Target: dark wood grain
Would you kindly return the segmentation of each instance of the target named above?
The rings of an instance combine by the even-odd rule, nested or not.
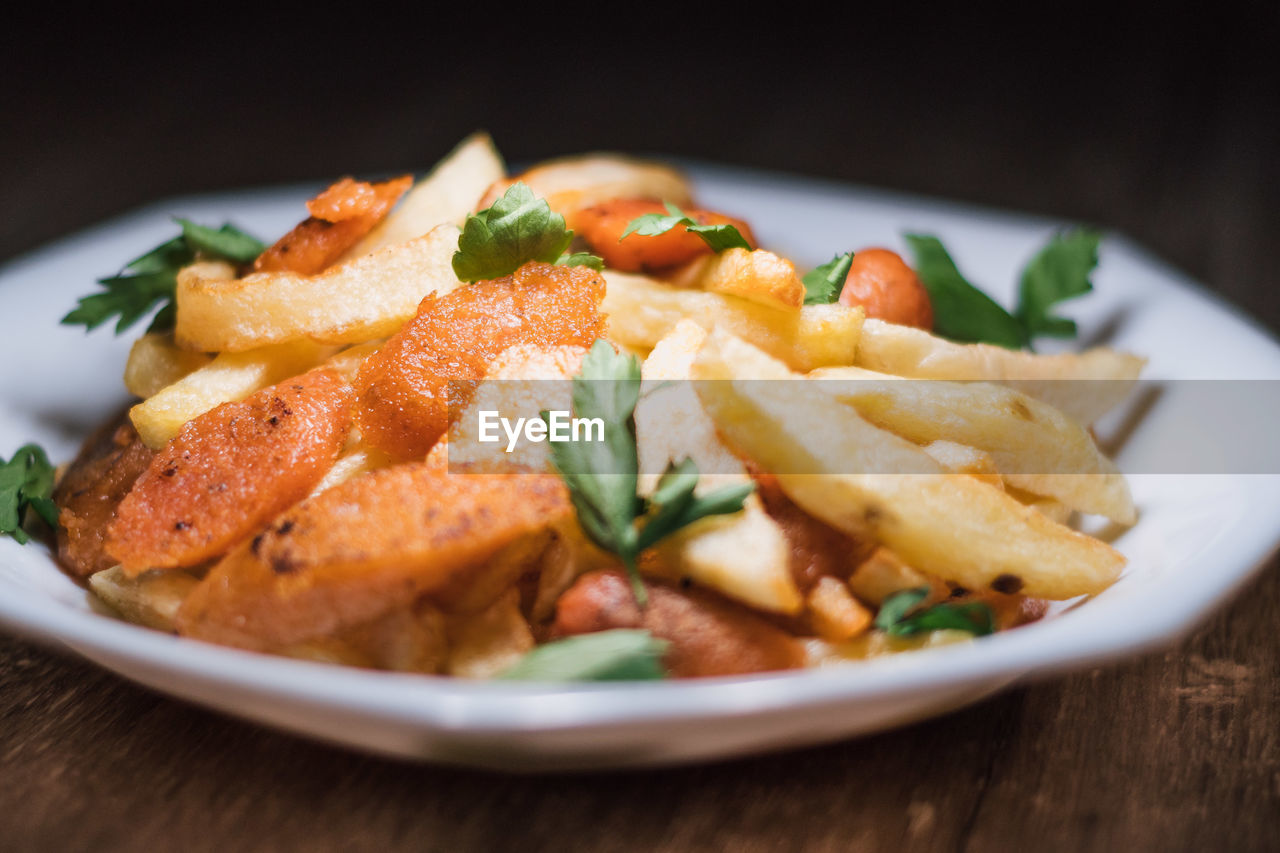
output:
[[[1279,325],[1280,219],[1280,69],[1274,61],[1274,10],[1213,5],[1184,20],[1107,10],[1010,34],[980,25],[960,33],[958,13],[931,26],[864,21],[843,50],[744,41],[694,34],[561,44],[493,29],[477,40],[446,24],[418,34],[432,49],[383,49],[385,32],[302,33],[285,45],[269,26],[231,40],[206,27],[140,47],[114,8],[109,22],[84,19],[70,44],[64,27],[34,27],[9,45],[2,105],[13,124],[0,141],[0,259],[142,203],[177,193],[422,167],[474,126],[488,126],[510,158],[524,160],[593,147],[659,151],[942,195],[1094,222],[1126,232],[1276,329]],[[1280,569],[1275,562],[1232,605],[1174,649],[1116,665],[1020,687],[966,710],[903,730],[803,751],[690,768],[584,776],[510,777],[413,765],[362,756],[235,721],[130,685],[71,656],[0,638],[0,848],[7,850],[986,850],[1275,850],[1280,846]],[[653,70],[687,67],[693,81]]]

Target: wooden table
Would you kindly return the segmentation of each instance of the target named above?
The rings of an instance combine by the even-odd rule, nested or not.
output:
[[[1272,329],[1280,325],[1276,224],[1280,219],[1278,80],[1266,27],[1233,18],[1230,38],[1210,38],[1217,12],[1207,11],[1175,24],[1067,28],[1001,60],[1012,41],[955,41],[948,21],[901,44],[856,51],[805,50],[764,60],[699,40],[675,43],[667,55],[631,43],[568,64],[547,83],[509,59],[480,61],[474,44],[437,45],[426,55],[362,55],[356,68],[325,75],[320,43],[288,49],[267,34],[225,41],[191,35],[138,50],[85,35],[55,61],[25,39],[7,57],[23,84],[5,95],[21,131],[0,136],[0,258],[152,198],[229,186],[421,167],[474,126],[488,126],[513,158],[528,159],[590,147],[658,150],[938,194],[1096,222],[1125,231],[1245,307]],[[133,686],[76,659],[9,638],[0,643],[0,849],[24,849],[839,850],[1259,850],[1280,848],[1280,570],[1274,561],[1233,603],[1176,648],[1117,665],[1013,689],[967,710],[891,733],[803,751],[683,769],[581,776],[512,777],[418,766],[361,756],[231,720]],[[726,71],[732,84],[656,81],[647,71],[678,56],[695,72]]]

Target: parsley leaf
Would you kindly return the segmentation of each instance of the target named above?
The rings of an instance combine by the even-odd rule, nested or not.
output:
[[[883,602],[874,622],[875,627],[891,635],[902,636],[937,630],[960,630],[982,637],[996,631],[994,615],[990,607],[982,602],[943,602],[921,610],[916,610],[929,594],[929,587],[921,587],[901,591],[890,596]]]
[[[595,544],[621,558],[638,602],[644,604],[647,597],[636,566],[641,552],[662,539],[706,516],[739,512],[754,485],[721,488],[703,497],[693,494],[699,475],[692,459],[668,467],[648,501],[637,494],[639,468],[633,412],[640,396],[640,362],[633,356],[618,355],[606,341],[597,340],[583,362],[580,374],[573,380],[572,405],[577,418],[600,418],[604,425],[602,441],[567,441],[550,443],[551,462],[566,485],[582,529]]]
[[[1097,266],[1101,234],[1091,229],[1078,228],[1054,235],[1024,268],[1021,275],[1017,309],[1011,314],[963,277],[940,241],[934,236],[907,234],[905,238],[915,258],[915,268],[933,303],[935,332],[960,342],[987,342],[1014,349],[1029,347],[1035,336],[1073,337],[1077,331],[1075,321],[1052,314],[1053,305],[1088,293],[1093,289],[1089,276]]]
[[[830,261],[811,270],[802,279],[806,292],[804,303],[806,305],[835,303],[838,299],[844,282],[852,265],[853,253],[849,252],[836,256]]]
[[[940,241],[932,235],[906,234],[905,238],[915,258],[915,271],[928,292],[933,306],[934,331],[943,336],[961,342],[986,342],[1012,349],[1019,349],[1029,343],[1029,338],[1021,322],[982,291],[965,279]]]
[[[527,262],[558,263],[571,243],[573,232],[566,228],[563,216],[553,212],[546,201],[537,197],[522,181],[512,185],[491,207],[467,217],[452,262],[454,271],[460,281],[472,282],[510,275]]]
[[[163,243],[127,264],[120,274],[97,280],[105,290],[78,299],[78,306],[60,320],[63,325],[82,325],[91,330],[116,317],[115,334],[120,334],[160,304],[161,309],[154,318],[149,331],[165,331],[173,327],[176,316],[174,297],[178,271],[200,256],[226,260],[239,264],[249,263],[266,248],[262,242],[228,223],[217,230],[181,219],[175,219],[182,229],[181,235]]]
[[[1077,331],[1075,321],[1051,314],[1056,303],[1089,293],[1093,289],[1089,276],[1097,266],[1100,234],[1092,229],[1076,229],[1055,235],[1025,267],[1020,281],[1019,300],[1015,315],[1025,328],[1028,336],[1073,337]]]
[[[648,502],[658,508],[649,515],[639,536],[638,549],[642,551],[679,530],[705,517],[738,512],[743,508],[744,501],[754,490],[754,484],[748,483],[721,488],[708,495],[696,496],[694,490],[698,481],[698,469],[693,460],[687,458],[678,463],[671,463],[660,479],[656,488]]]
[[[667,642],[656,638],[645,630],[616,629],[569,637],[544,644],[532,650],[498,677],[502,679],[532,681],[595,681],[652,680],[664,678],[666,674],[660,660],[668,646]]]
[[[631,221],[620,237],[619,242],[634,233],[643,236],[657,236],[683,225],[689,233],[697,234],[714,251],[718,253],[733,248],[753,249],[735,226],[727,223],[723,224],[709,225],[700,224],[690,217],[674,204],[663,202],[668,215],[655,213],[645,214]]]
[[[31,508],[51,526],[56,525],[58,513],[51,499],[54,482],[54,470],[44,450],[35,444],[28,444],[18,449],[7,463],[0,459],[0,534],[8,534],[22,545],[31,539],[22,526],[26,509]]]
[[[183,237],[188,247],[204,255],[244,264],[252,263],[267,247],[256,238],[236,228],[228,223],[217,229],[202,226],[180,218],[174,219],[183,228]]]
[[[571,266],[586,266],[598,271],[602,271],[604,267],[603,259],[593,254],[586,252],[578,252],[570,254],[563,254],[556,262],[557,265]]]

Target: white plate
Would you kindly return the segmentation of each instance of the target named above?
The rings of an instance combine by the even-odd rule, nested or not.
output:
[[[1131,560],[1125,578],[1101,596],[1056,618],[977,642],[824,670],[705,681],[558,687],[479,683],[363,671],[257,655],[171,637],[95,613],[84,590],[60,573],[43,547],[0,540],[0,623],[19,633],[63,644],[130,679],[207,706],[326,740],[400,756],[506,769],[610,767],[681,762],[826,741],[902,724],[974,701],[1025,675],[1085,666],[1169,642],[1190,628],[1247,579],[1276,543],[1280,501],[1280,476],[1142,475],[1132,483],[1143,519],[1115,543]],[[129,342],[103,330],[88,336],[57,321],[98,277],[173,234],[171,214],[213,224],[229,219],[261,235],[279,233],[296,219],[310,188],[293,187],[170,200],[53,244],[0,270],[5,310],[0,322],[0,453],[6,455],[26,440],[41,441],[58,460],[72,455],[81,437],[126,398],[119,380]],[[1054,226],[1046,221],[787,177],[696,165],[694,175],[707,205],[748,216],[762,239],[806,263],[824,262],[837,250],[873,244],[899,245],[902,230],[932,231],[944,237],[961,267],[1008,305],[1016,271]],[[1122,238],[1106,241],[1095,294],[1071,307],[1087,340],[1105,330],[1111,344],[1150,356],[1149,375],[1161,378],[1280,378],[1280,348],[1248,321]],[[1127,447],[1139,446],[1177,424],[1163,397],[1146,415]]]

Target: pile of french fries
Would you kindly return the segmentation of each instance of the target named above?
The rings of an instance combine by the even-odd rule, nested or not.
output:
[[[805,289],[793,262],[766,250],[731,249],[688,268],[676,280],[605,270],[608,337],[621,351],[641,356],[645,391],[635,417],[644,491],[668,462],[691,457],[704,473],[699,489],[748,480],[756,470],[770,471],[793,504],[821,522],[872,546],[871,555],[847,577],[826,576],[806,592],[792,579],[788,534],[754,494],[737,514],[704,519],[664,542],[649,572],[690,582],[804,630],[814,665],[948,642],[952,632],[894,640],[872,629],[874,609],[893,593],[914,588],[1010,589],[1027,599],[1062,600],[1099,593],[1119,577],[1125,559],[1109,545],[1068,526],[1074,513],[1094,514],[1126,526],[1138,515],[1124,479],[1096,445],[1088,426],[1121,399],[1143,366],[1142,358],[1105,349],[1055,356],[955,343],[920,330],[867,318],[857,306],[804,304]],[[422,299],[461,287],[450,264],[464,219],[520,179],[560,213],[620,197],[650,197],[687,205],[695,194],[681,173],[664,166],[604,155],[564,159],[510,177],[488,137],[477,133],[417,182],[393,213],[337,263],[320,273],[256,272],[239,277],[225,262],[197,262],[179,275],[175,332],[145,335],[134,344],[125,372],[126,387],[141,399],[129,415],[144,443],[158,450],[201,414],[319,365],[332,366],[347,378],[416,312]],[[486,567],[449,607],[437,600],[398,605],[366,624],[271,650],[281,654],[345,664],[481,678],[499,673],[535,645],[530,619],[545,618],[576,576],[610,562],[571,524],[549,533],[530,616],[508,567]],[[148,572],[132,578],[116,567],[91,576],[91,589],[129,621],[168,631],[199,572]],[[525,348],[503,353],[488,373],[491,380],[571,378],[583,353]],[[392,464],[354,431],[317,494]],[[456,462],[474,445],[474,416],[462,414],[444,446]],[[468,409],[547,407],[547,401],[493,400],[485,382]],[[550,471],[543,444],[515,461]]]

